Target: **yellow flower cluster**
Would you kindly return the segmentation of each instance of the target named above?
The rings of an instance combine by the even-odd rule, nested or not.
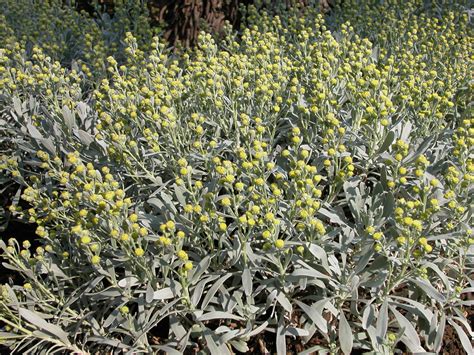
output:
[[[126,252],[132,251],[135,256],[141,257],[145,254],[149,229],[140,224],[137,214],[128,212],[132,206],[132,200],[126,196],[120,184],[111,173],[109,168],[104,166],[99,170],[91,163],[83,164],[79,152],[73,152],[66,155],[64,159],[57,157],[50,157],[48,153],[40,150],[35,154],[42,162],[41,167],[44,173],[30,176],[29,181],[24,181],[27,186],[20,197],[32,207],[24,211],[19,210],[29,222],[37,224],[36,233],[39,237],[44,238],[49,253],[57,255],[63,258],[65,263],[81,264],[81,254],[86,256],[93,265],[99,265],[102,255],[107,256],[111,248],[120,248]],[[45,179],[54,184],[55,188],[45,189]],[[74,253],[70,253],[73,246],[77,248]]]
[[[453,301],[470,281],[466,271],[468,250],[473,246],[471,212],[474,174],[473,119],[470,111],[473,32],[467,14],[450,5],[434,14],[422,7],[424,1],[336,1],[334,16],[324,17],[315,7],[295,8],[276,15],[248,6],[245,28],[237,35],[230,30],[218,43],[211,34],[201,33],[197,47],[182,53],[170,51],[146,21],[146,1],[117,1],[113,18],[92,19],[69,8],[62,0],[32,1],[34,16],[18,16],[26,11],[25,2],[0,0],[5,10],[0,17],[0,95],[2,131],[0,169],[3,181],[20,191],[6,213],[34,225],[38,239],[19,243],[12,238],[3,248],[5,257],[26,275],[21,289],[14,290],[24,299],[40,294],[76,319],[83,319],[78,303],[72,311],[44,285],[55,281],[54,277],[28,277],[39,271],[73,279],[52,285],[74,299],[77,284],[88,290],[83,296],[103,308],[101,292],[117,297],[100,322],[112,337],[138,345],[140,352],[151,351],[133,332],[123,338],[121,325],[148,327],[135,313],[164,308],[181,319],[207,317],[214,312],[235,312],[253,323],[255,310],[279,304],[288,311],[302,292],[313,292],[315,299],[335,299],[333,306],[342,311],[354,290],[362,297],[399,295],[400,285],[433,280],[436,291]],[[366,301],[352,311],[380,307],[381,302]],[[182,323],[171,330],[182,334]],[[242,281],[244,292],[233,290]],[[390,333],[390,344],[399,341]],[[457,302],[445,302],[446,310]],[[180,298],[178,306],[169,299]],[[367,318],[357,313],[352,319]]]

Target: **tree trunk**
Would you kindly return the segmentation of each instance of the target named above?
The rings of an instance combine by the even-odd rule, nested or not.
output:
[[[206,28],[215,33],[219,33],[224,27],[225,21],[229,21],[235,28],[239,28],[242,15],[239,10],[240,5],[247,6],[256,2],[254,0],[148,0],[148,6],[152,23],[161,25],[165,28],[164,37],[169,43],[174,46],[180,45],[186,47],[193,46],[196,42],[200,31]],[[91,6],[92,0],[77,0],[77,8],[81,10],[85,10],[92,14],[94,8]],[[114,0],[97,0],[104,10],[112,14]],[[308,0],[282,0],[287,7],[298,5],[303,7],[308,5]],[[320,0],[321,8],[324,11],[328,9],[330,0]],[[272,7],[276,2],[271,1],[269,6]]]
[[[195,44],[199,33],[203,28],[203,24],[213,32],[219,33],[223,28],[226,20],[230,22],[233,26],[238,26],[240,19],[239,6],[242,4],[247,5],[253,2],[252,0],[241,1],[237,0],[155,0],[150,3],[151,9],[154,14],[158,14],[158,17],[153,16],[155,20],[165,24],[166,29],[165,33],[165,37],[172,45],[176,45],[179,41],[185,48]]]

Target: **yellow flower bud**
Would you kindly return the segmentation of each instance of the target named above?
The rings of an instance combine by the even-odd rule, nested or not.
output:
[[[181,250],[177,252],[177,257],[181,260],[185,261],[188,260],[188,254],[183,250]]]
[[[285,242],[281,239],[277,239],[274,244],[277,249],[280,249],[284,248],[285,244]]]
[[[188,261],[188,263],[187,261],[184,265],[184,269],[187,271],[189,271],[193,269],[193,263]]]
[[[136,256],[140,257],[144,255],[145,253],[144,249],[140,248],[136,248],[135,251],[134,250]]]

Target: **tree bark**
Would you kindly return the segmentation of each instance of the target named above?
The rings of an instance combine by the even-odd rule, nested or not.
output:
[[[158,24],[164,27],[164,37],[171,45],[189,47],[195,45],[200,31],[205,28],[215,33],[221,32],[224,26],[226,20],[235,28],[239,28],[242,19],[242,15],[239,10],[240,5],[247,6],[256,2],[253,0],[148,0],[148,6],[150,13],[150,21],[154,24]],[[85,10],[92,14],[94,9],[91,5],[92,0],[77,0],[77,6],[79,10]],[[297,5],[303,7],[308,5],[308,0],[284,0],[284,4],[288,7]],[[98,0],[104,10],[112,14],[114,0]],[[328,9],[330,0],[320,0],[321,10],[324,11]]]

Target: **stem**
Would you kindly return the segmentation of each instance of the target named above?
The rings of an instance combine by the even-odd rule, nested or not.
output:
[[[409,260],[411,252],[411,248],[405,252],[403,264],[402,269],[399,275],[396,279],[392,286],[391,284],[390,286],[390,280],[389,278],[388,288],[387,286],[386,291],[385,295],[387,295],[400,284],[401,281],[403,281],[404,277],[407,276],[406,272],[408,268],[409,264]]]
[[[247,253],[246,242],[245,240],[241,240],[242,244],[242,255],[243,257],[244,267],[247,267],[248,263],[248,258]]]
[[[13,327],[23,333],[28,337],[33,337],[45,340],[57,345],[58,345],[71,351],[76,354],[88,354],[87,352],[85,353],[74,345],[67,345],[60,341],[50,337],[46,338],[42,338],[34,336],[32,331],[29,330],[25,328],[20,325],[17,325],[2,317],[0,317],[0,321],[1,321]]]

